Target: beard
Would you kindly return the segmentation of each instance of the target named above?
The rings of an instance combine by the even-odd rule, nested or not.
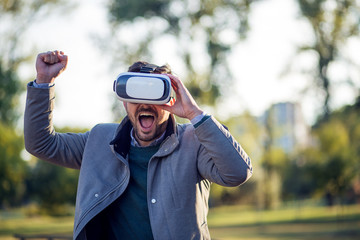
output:
[[[159,120],[159,114],[155,107],[150,105],[140,105],[136,110],[134,115],[130,119],[134,130],[133,132],[135,138],[141,146],[147,146],[152,142],[160,137],[165,131],[168,123],[168,119],[164,120],[162,115]]]
[[[133,127],[134,129],[134,134],[135,139],[140,140],[144,142],[151,142],[157,139],[163,134],[166,129],[166,128],[168,121],[166,121],[161,124],[157,125],[155,125],[155,127],[154,131],[146,134],[142,132],[142,130],[137,127]]]

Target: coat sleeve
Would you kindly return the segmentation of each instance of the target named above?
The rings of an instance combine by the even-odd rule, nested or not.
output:
[[[200,173],[204,178],[223,186],[237,186],[248,180],[252,174],[252,169],[251,160],[238,142],[234,138],[227,129],[224,128],[214,117],[210,117],[200,124],[199,126],[195,128],[195,133],[201,144],[198,159],[198,169]]]
[[[55,92],[54,87],[46,88],[34,88],[30,82],[27,87],[27,94],[24,118],[24,137],[26,150],[33,155],[39,158],[61,166],[72,168],[79,169],[81,165],[81,160],[89,132],[79,134],[69,133],[56,133],[52,122]]]

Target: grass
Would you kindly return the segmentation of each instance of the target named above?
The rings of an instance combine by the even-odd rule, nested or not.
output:
[[[230,240],[283,240],[287,239],[292,240],[313,240],[338,239],[351,240],[360,239],[360,205],[351,205],[353,206],[335,207],[331,208],[323,207],[312,207],[308,206],[283,208],[275,210],[263,211],[255,211],[251,209],[240,206],[222,207],[211,209],[209,215],[208,219],[210,231],[213,239]],[[7,212],[4,211],[0,212],[0,240],[15,240],[12,236],[16,233],[27,234],[71,234],[73,225],[73,217],[66,217],[56,218],[41,216],[27,218],[21,210]]]
[[[260,239],[273,240],[283,239],[296,240],[348,239],[351,240],[360,239],[360,205],[351,205],[353,206],[335,207],[331,208],[325,207],[306,207],[296,208],[296,207],[265,211],[254,211],[240,207],[242,206],[222,207],[210,211],[208,220],[211,234],[214,239],[233,240],[241,239],[242,240],[256,240]]]
[[[14,240],[13,235],[16,234],[63,234],[72,235],[73,225],[73,217],[56,217],[43,216],[25,217],[21,209],[9,211],[4,211],[0,212],[0,240]]]

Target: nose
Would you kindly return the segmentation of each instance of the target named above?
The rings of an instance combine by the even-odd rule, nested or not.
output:
[[[157,109],[156,105],[150,104],[138,104],[137,109],[140,110],[151,110],[155,112],[157,111]]]
[[[138,106],[139,108],[143,108],[148,109],[149,108],[153,108],[153,105],[147,104],[143,104],[139,103]]]

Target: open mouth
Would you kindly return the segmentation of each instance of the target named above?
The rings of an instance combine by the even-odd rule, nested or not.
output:
[[[139,120],[139,122],[142,128],[147,129],[151,128],[154,122],[155,117],[153,117],[155,116],[149,113],[141,113],[138,118]]]

